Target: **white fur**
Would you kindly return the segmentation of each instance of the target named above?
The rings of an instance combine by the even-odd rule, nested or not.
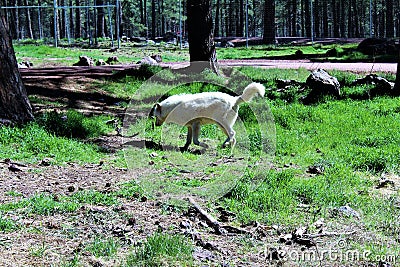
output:
[[[152,110],[151,115],[156,117],[156,125],[159,126],[163,123],[174,123],[188,127],[188,132],[187,141],[183,149],[187,149],[191,142],[193,136],[193,142],[197,145],[207,148],[208,146],[198,140],[200,132],[200,126],[206,124],[217,124],[224,132],[228,137],[224,143],[224,147],[229,142],[233,148],[236,142],[233,127],[238,115],[237,111],[241,103],[250,101],[257,94],[264,96],[265,92],[265,88],[262,84],[256,83],[250,83],[244,90],[241,96],[233,96],[219,92],[209,92],[194,94],[175,95],[168,98],[160,103],[155,105]]]

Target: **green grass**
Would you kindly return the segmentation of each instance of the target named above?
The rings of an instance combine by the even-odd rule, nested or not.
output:
[[[87,117],[83,114],[73,110],[69,110],[64,113],[59,113],[54,111],[43,114],[36,119],[37,123],[41,126],[48,132],[57,136],[72,138],[78,138],[82,139],[96,137],[103,135],[114,130],[110,126],[105,123],[112,118],[109,116],[103,116]]]
[[[0,233],[5,232],[11,232],[17,230],[18,226],[17,225],[13,220],[6,218],[5,219],[0,211]]]
[[[83,190],[75,193],[71,196],[71,200],[75,201],[79,203],[84,203],[97,205],[101,205],[110,206],[119,204],[119,203],[118,199],[111,194],[99,192],[100,191],[90,190]]]
[[[28,198],[25,198],[15,202],[5,203],[0,205],[0,211],[4,211],[7,212],[15,210],[23,210],[24,213],[30,214],[49,215],[57,213],[73,212],[77,210],[80,206],[78,203],[69,201],[61,200],[56,197],[52,195],[42,193],[34,195]]]
[[[161,54],[163,62],[189,61],[189,52],[187,48],[181,50],[174,47],[169,47],[164,44],[155,46],[135,47],[130,43],[123,43],[120,49],[116,52],[109,52],[109,42],[103,42],[101,48],[90,48],[87,44],[83,44],[81,48],[57,47],[49,46],[39,43],[15,42],[14,47],[18,62],[25,61],[29,61],[33,63],[34,67],[38,67],[50,65],[65,66],[71,66],[78,61],[79,56],[85,55],[97,60],[102,60],[106,61],[109,56],[117,56],[121,64],[135,63],[142,59],[145,55]],[[351,44],[339,45],[335,44],[323,45],[319,44],[293,45],[278,45],[280,46],[260,45],[251,46],[248,48],[243,47],[229,48],[217,48],[218,59],[255,59],[287,57],[296,58],[296,53],[300,53],[307,56],[315,57],[316,60],[348,61],[353,62],[365,60],[372,61],[372,60],[393,61],[393,56],[380,56],[374,58],[356,51],[357,44]],[[326,55],[327,52],[334,49],[336,50],[336,55]]]
[[[104,257],[109,258],[115,256],[118,251],[120,247],[120,245],[118,241],[111,237],[109,238],[96,236],[92,242],[87,245],[86,244],[85,250],[89,252],[96,257]]]
[[[0,204],[0,211],[7,212],[18,210],[21,212],[28,214],[50,215],[58,213],[71,213],[76,211],[84,204],[89,204],[111,206],[120,204],[117,198],[113,193],[104,193],[93,190],[83,190],[77,192],[70,196],[58,196],[50,194],[40,193],[42,194],[36,194],[28,198],[24,198],[17,201]]]
[[[133,253],[129,255],[123,267],[140,267],[175,266],[192,266],[192,258],[193,246],[188,239],[180,235],[172,235],[164,233],[154,233],[153,235],[149,236],[142,246],[135,248]]]
[[[31,123],[23,127],[0,127],[0,152],[1,158],[9,158],[16,161],[37,162],[44,158],[53,158],[52,163],[57,164],[68,162],[97,162],[105,156],[101,148],[84,140],[78,140],[96,137],[107,133],[113,130],[110,125],[106,125],[106,121],[110,119],[108,116],[86,117],[80,113],[70,110],[66,114],[51,112],[38,117],[36,122]]]

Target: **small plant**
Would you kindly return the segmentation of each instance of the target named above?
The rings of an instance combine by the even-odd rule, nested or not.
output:
[[[96,236],[92,242],[86,246],[85,250],[93,254],[94,256],[99,257],[111,257],[115,256],[117,252],[120,245],[114,238],[102,238],[98,236]]]
[[[180,262],[180,266],[190,266],[193,249],[192,244],[187,239],[180,235],[171,235],[163,233],[156,233],[147,238],[146,242],[142,246],[135,249],[134,253],[129,256],[128,257],[124,266],[129,267],[140,267],[173,266],[179,266],[176,264]]]
[[[120,189],[119,189],[114,193],[119,197],[121,197],[129,199],[132,198],[137,198],[141,195],[143,194],[142,190],[138,184],[134,181],[129,181],[131,182],[127,182],[120,185]]]
[[[68,260],[63,260],[60,264],[61,267],[76,267],[81,266],[79,259],[79,255],[78,254],[74,254],[73,258]]]
[[[17,226],[14,221],[11,220],[6,218],[3,218],[2,214],[0,212],[0,232],[9,232],[14,231],[17,227]]]
[[[37,257],[42,258],[44,255],[47,249],[47,247],[43,241],[42,245],[38,246],[39,247],[30,248],[30,253],[33,257]]]

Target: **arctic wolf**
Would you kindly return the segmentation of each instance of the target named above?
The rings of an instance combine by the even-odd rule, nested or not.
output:
[[[227,137],[223,144],[224,148],[228,143],[231,145],[232,151],[236,143],[235,134],[233,126],[236,121],[238,114],[239,105],[244,102],[249,102],[257,94],[263,97],[265,93],[265,87],[259,83],[250,83],[244,90],[241,96],[232,96],[225,93],[217,92],[207,92],[195,94],[190,94],[174,95],[169,97],[163,101],[154,105],[149,116],[156,119],[155,125],[160,126],[164,123],[174,123],[188,127],[186,143],[180,150],[186,151],[193,140],[193,143],[207,149],[208,145],[199,141],[200,127],[206,124],[216,124],[220,127]]]

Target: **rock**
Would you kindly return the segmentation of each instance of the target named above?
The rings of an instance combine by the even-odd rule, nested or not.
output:
[[[311,90],[310,96],[332,95],[335,96],[340,96],[340,85],[337,79],[334,77],[330,75],[325,71],[321,69],[320,69],[313,71],[307,79],[306,82],[306,86],[308,86]]]
[[[317,229],[319,229],[325,226],[325,222],[324,218],[319,218],[315,223],[314,221],[313,226]]]
[[[311,165],[313,166],[309,166],[307,170],[307,173],[313,174],[320,175],[324,173],[324,167],[319,165]]]
[[[113,56],[109,57],[106,61],[106,63],[112,65],[110,64],[119,63],[119,60],[117,56]]]
[[[103,59],[99,59],[97,60],[95,65],[98,66],[103,66],[107,64]]]
[[[226,48],[230,48],[234,47],[234,45],[231,41],[223,40],[222,42],[221,40],[220,47]]]
[[[304,57],[304,52],[303,51],[298,49],[299,50],[296,50],[294,55],[295,55],[296,58],[300,59]]]
[[[375,90],[376,88],[376,93],[383,94],[392,93],[395,85],[393,82],[390,82],[384,78],[380,77],[375,74],[369,74],[362,78],[357,79],[350,84],[353,86],[365,84],[372,84],[376,85]]]
[[[142,60],[138,61],[137,64],[146,65],[156,65],[158,64],[156,60],[149,56],[145,56]]]
[[[150,57],[153,59],[158,63],[162,62],[162,58],[161,55],[157,54],[153,55]]]
[[[51,162],[54,161],[50,158],[43,158],[41,162],[38,164],[41,166],[47,166],[51,165]]]
[[[367,55],[376,55],[395,54],[397,53],[396,44],[394,39],[376,38],[368,38],[366,39],[365,39],[358,45],[357,50]]]
[[[170,31],[166,32],[163,36],[163,41],[166,42],[173,42],[175,41],[176,43],[177,36],[176,34]]]
[[[78,62],[73,64],[75,66],[94,66],[94,62],[93,59],[87,56],[80,56]]]
[[[338,208],[335,208],[334,211],[340,215],[350,217],[354,217],[358,219],[360,219],[360,214],[352,208],[350,206],[346,205]]]
[[[69,192],[74,192],[75,190],[75,188],[72,184],[70,187],[69,185],[67,189],[68,191]]]
[[[156,43],[156,42],[152,40],[148,40],[146,41],[147,45],[155,45]]]
[[[146,42],[146,38],[142,37],[132,37],[131,36],[130,41],[139,43],[142,42]]]
[[[333,49],[330,49],[324,54],[328,57],[336,57],[338,56],[338,52],[336,48],[331,48]]]
[[[132,217],[131,217],[129,218],[128,219],[127,224],[132,226],[136,225],[136,218]]]
[[[12,164],[8,166],[8,169],[13,172],[22,172],[23,170],[14,164]]]
[[[284,89],[288,88],[292,86],[302,86],[303,84],[294,80],[290,80],[276,79],[275,82],[278,89]]]

